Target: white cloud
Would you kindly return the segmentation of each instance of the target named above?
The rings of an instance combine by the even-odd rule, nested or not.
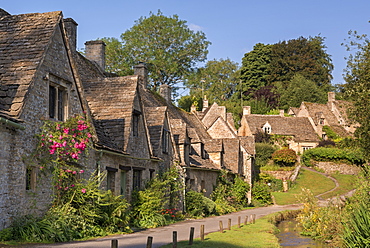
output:
[[[195,31],[202,31],[203,29],[204,28],[195,24],[190,23],[188,27],[192,30]]]

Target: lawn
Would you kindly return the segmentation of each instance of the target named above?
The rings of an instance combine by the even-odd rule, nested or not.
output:
[[[339,183],[339,187],[335,190],[332,192],[330,192],[321,196],[321,197],[325,199],[337,196],[342,195],[354,189],[355,189],[355,184],[357,176],[355,175],[351,175],[335,174],[330,175],[335,178],[338,182]]]
[[[284,205],[298,203],[296,196],[301,193],[301,189],[304,188],[310,189],[313,194],[316,195],[323,193],[332,189],[335,187],[335,183],[330,179],[318,173],[305,169],[301,169],[298,177],[295,183],[292,188],[287,191],[289,192],[273,192],[272,195],[274,196],[276,204],[280,205]]]
[[[188,241],[182,241],[177,243],[177,247],[206,248],[206,247],[219,248],[271,248],[280,247],[278,242],[278,238],[274,235],[278,230],[273,224],[268,221],[269,217],[265,215],[265,217],[256,220],[255,224],[248,224],[239,228],[235,225],[231,230],[227,230],[222,233],[218,232],[211,233],[205,236],[205,240],[195,239],[192,246],[188,245]],[[161,247],[170,248],[174,245],[170,244]]]

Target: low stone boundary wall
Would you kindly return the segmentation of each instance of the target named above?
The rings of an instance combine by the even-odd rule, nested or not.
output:
[[[325,162],[314,162],[313,164],[318,168],[322,170],[326,173],[329,174],[336,173],[354,175],[358,174],[360,172],[360,168],[354,165],[350,165],[341,163]]]

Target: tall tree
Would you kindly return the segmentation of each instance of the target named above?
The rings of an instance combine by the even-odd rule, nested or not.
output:
[[[333,65],[331,61],[330,55],[327,54],[325,45],[324,44],[324,38],[320,36],[307,38],[301,37],[292,40],[280,42],[272,46],[271,55],[271,61],[269,73],[270,75],[268,80],[270,84],[274,84],[277,82],[281,82],[283,87],[287,88],[289,83],[296,74],[300,74],[307,79],[313,81],[320,87],[325,90],[330,90],[331,85],[330,85],[332,77],[331,72],[333,69]]]
[[[284,87],[278,83],[277,90],[280,94],[280,108],[284,109],[288,109],[290,107],[298,107],[301,105],[302,101],[320,103],[326,103],[327,99],[327,93],[319,88],[313,81],[307,79],[300,74],[296,74],[289,83],[287,89],[281,89]]]
[[[349,99],[353,100],[354,106],[350,113],[352,118],[361,125],[356,130],[355,134],[359,139],[367,160],[370,161],[370,122],[369,124],[370,116],[370,41],[366,35],[360,35],[355,32],[349,32],[350,37],[346,45],[348,51],[352,52],[347,60],[347,65],[345,77],[346,84],[344,85],[345,93]]]
[[[229,59],[221,59],[219,60],[214,60],[208,61],[204,67],[198,69],[193,73],[187,77],[185,84],[190,90],[190,94],[193,96],[202,97],[206,95],[210,103],[216,102],[220,104],[220,103],[229,99],[235,93],[237,84],[239,83],[239,65]]]
[[[243,100],[249,100],[255,91],[262,87],[267,86],[268,82],[267,81],[269,74],[269,69],[271,61],[271,49],[272,45],[267,45],[259,43],[254,46],[253,50],[245,54],[242,60],[242,65],[240,78],[242,83],[238,86],[238,90],[244,98]]]
[[[149,64],[149,74],[151,86],[156,90],[160,84],[166,84],[173,86],[180,81],[192,70],[197,62],[205,61],[210,43],[203,32],[199,31],[195,32],[189,28],[184,20],[180,20],[178,16],[174,15],[169,17],[163,15],[161,11],[156,14],[150,13],[150,17],[142,17],[135,21],[135,25],[121,35],[121,47],[117,44],[115,39],[104,39],[108,43],[106,52],[112,56],[107,62],[108,68],[111,68],[123,75],[128,72],[127,68],[122,68],[122,66],[131,68],[140,61]],[[114,57],[125,58],[123,64],[117,64],[118,58]],[[109,43],[114,42],[114,44]]]

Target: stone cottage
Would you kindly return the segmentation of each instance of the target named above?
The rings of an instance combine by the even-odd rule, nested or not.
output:
[[[281,111],[280,115],[265,115],[251,114],[251,110],[250,106],[245,106],[243,109],[243,115],[241,121],[241,125],[238,131],[238,135],[241,136],[257,135],[259,133],[263,133],[280,136],[282,138],[279,144],[281,146],[286,146],[298,153],[302,154],[305,150],[313,148],[317,146],[320,140],[307,117],[285,117],[283,111]]]
[[[328,92],[328,100],[327,104],[311,103],[307,102],[303,102],[299,108],[293,108],[289,110],[289,114],[298,117],[307,117],[315,131],[321,138],[326,139],[326,134],[323,130],[323,126],[328,126],[341,137],[352,136],[357,126],[357,124],[350,120],[347,114],[348,109],[353,105],[349,102],[335,99],[335,92]]]
[[[80,90],[82,86],[78,78],[78,72],[74,66],[69,42],[65,30],[65,25],[61,11],[54,12],[12,15],[0,9],[0,229],[9,226],[14,216],[29,214],[40,214],[49,207],[52,191],[51,186],[40,177],[36,166],[28,165],[25,158],[33,151],[37,143],[34,136],[42,125],[44,120],[53,120],[64,121],[70,116],[87,111],[87,106],[82,97]],[[88,168],[88,163],[80,166]]]

